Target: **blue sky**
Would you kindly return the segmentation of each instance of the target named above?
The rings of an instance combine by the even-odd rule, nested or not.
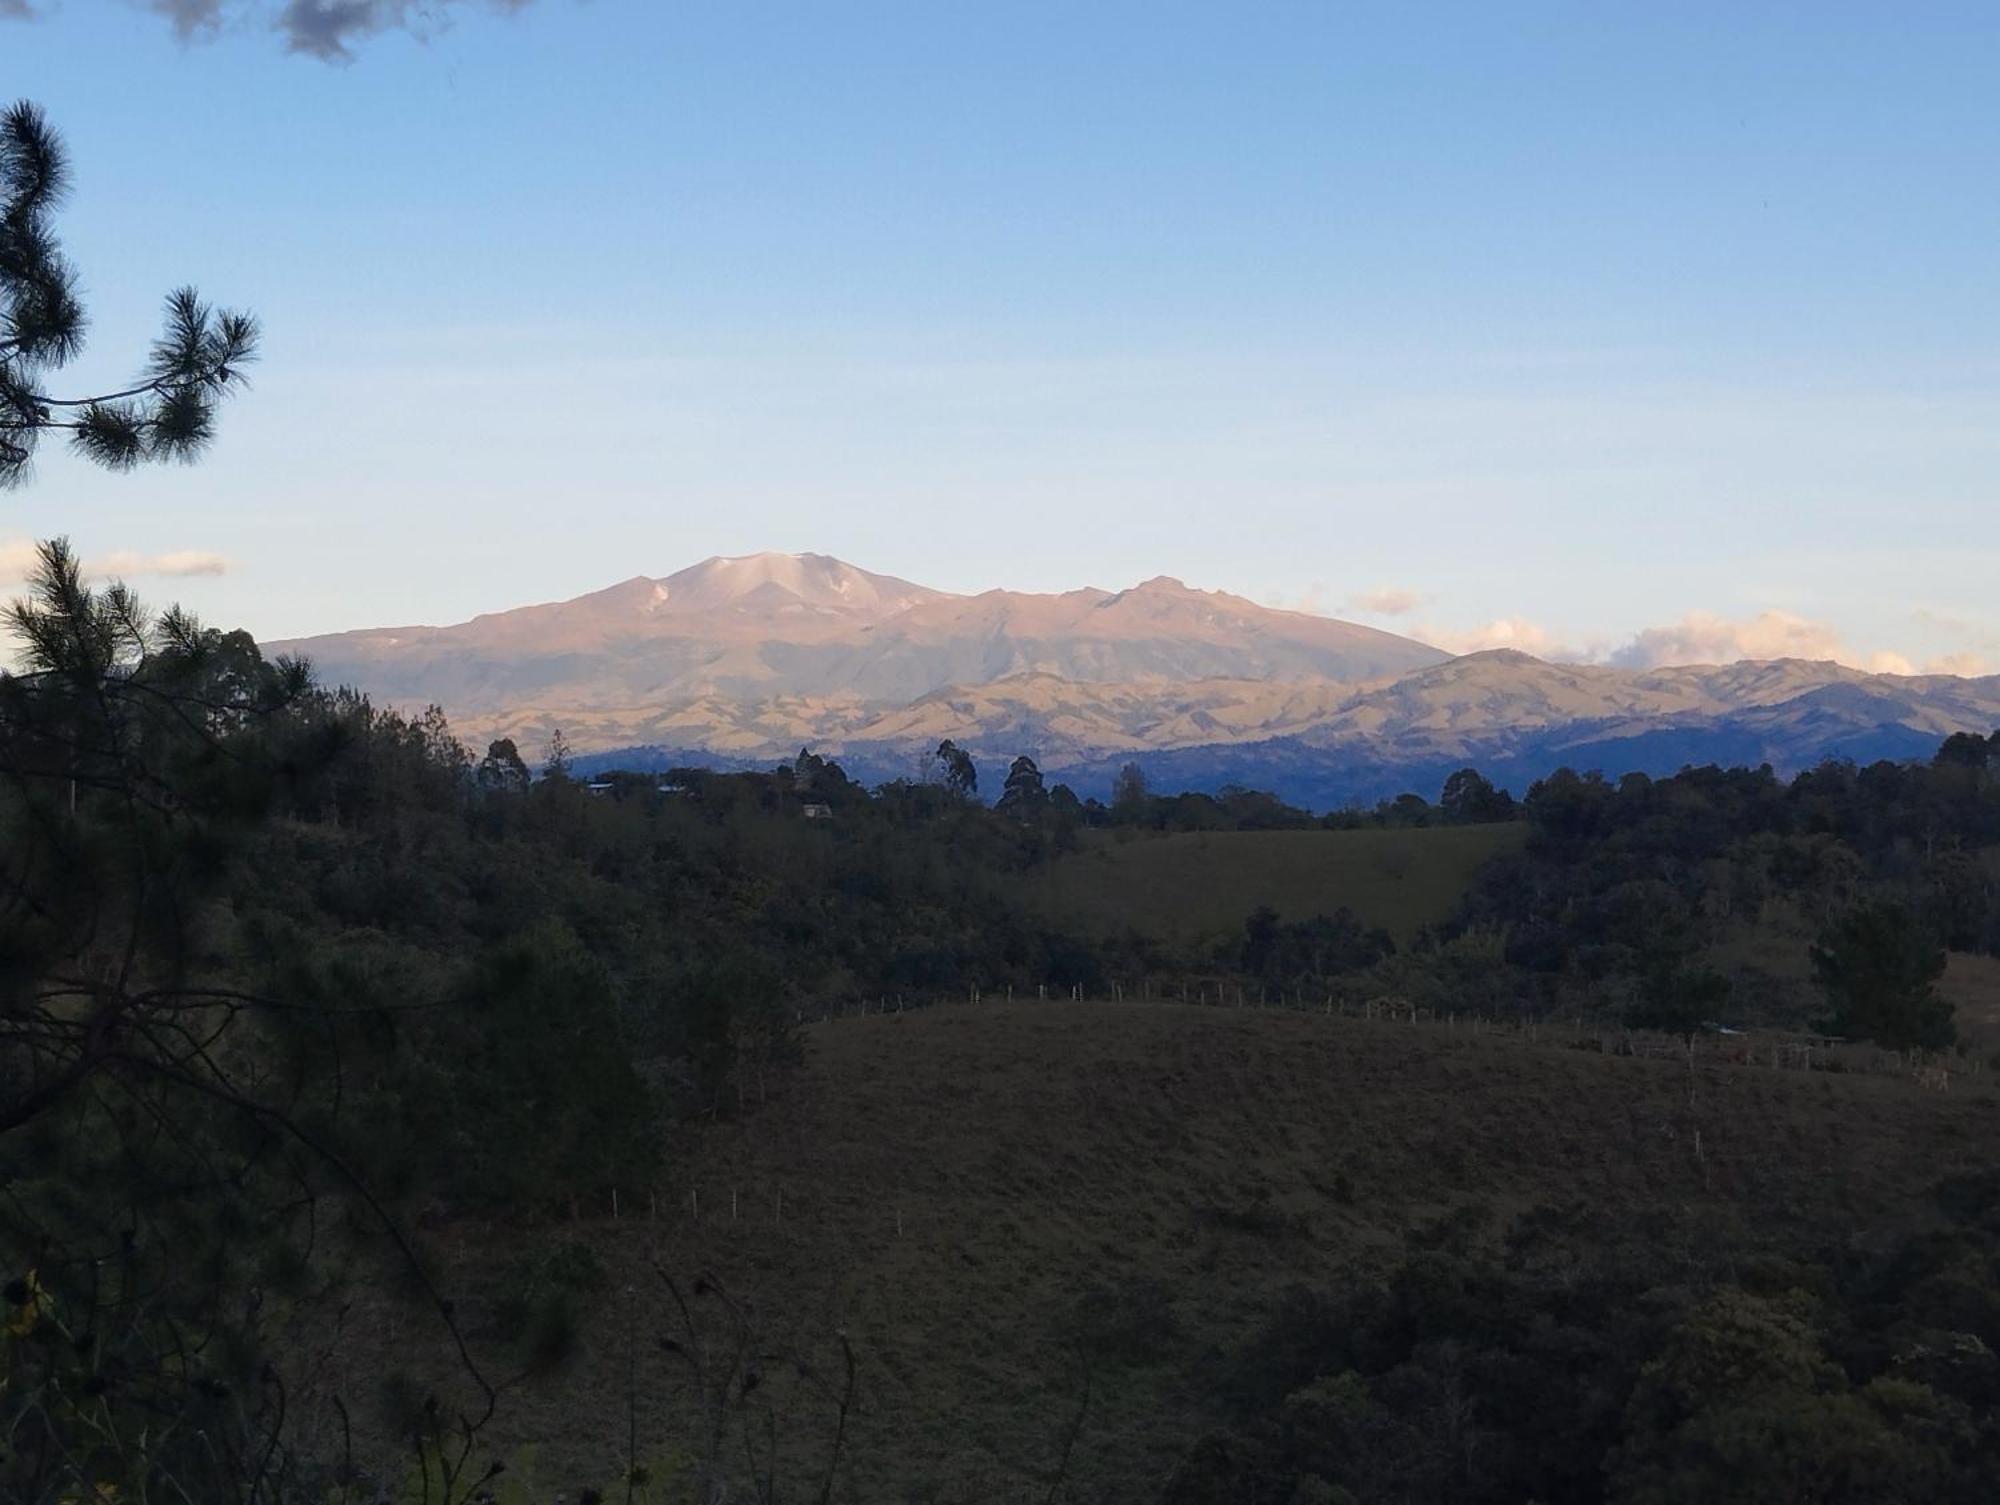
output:
[[[461,617],[756,549],[812,549],[944,588],[1118,586],[1157,574],[1467,645],[1495,642],[1634,662],[1801,650],[1875,663],[2000,668],[2000,191],[2000,11],[1989,5],[693,4],[607,0],[429,6],[444,23],[353,35],[345,62],[288,50],[278,0],[31,0],[39,19],[0,21],[0,96],[40,101],[69,139],[78,187],[61,224],[93,304],[94,340],[66,387],[123,378],[152,334],[159,296],[184,279],[266,321],[266,358],[201,467],[110,477],[48,452],[30,489],[0,494],[0,543],[66,530],[91,556],[137,570],[215,555],[226,568],[139,583],[264,636]],[[183,42],[160,10],[221,19]]]

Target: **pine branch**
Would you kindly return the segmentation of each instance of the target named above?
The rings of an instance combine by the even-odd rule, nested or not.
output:
[[[71,398],[50,398],[42,389],[36,373],[65,366],[81,352],[85,322],[75,270],[63,256],[48,219],[68,188],[67,160],[59,137],[38,108],[23,101],[0,115],[0,487],[26,483],[39,436],[48,431],[68,432],[73,452],[107,469],[124,471],[146,462],[196,460],[214,440],[216,399],[244,383],[244,369],[258,357],[259,325],[248,313],[213,308],[190,286],[177,287],[167,298],[164,324],[135,381],[119,390]]]

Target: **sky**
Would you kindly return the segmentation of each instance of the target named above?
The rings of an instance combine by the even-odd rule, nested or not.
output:
[[[262,318],[264,358],[199,466],[109,475],[47,448],[29,487],[0,493],[0,581],[19,574],[28,540],[60,533],[146,593],[267,638],[464,617],[673,571],[710,555],[809,549],[946,590],[1117,588],[1157,575],[1469,647],[1637,664],[1799,654],[1894,670],[2000,671],[2000,108],[2000,8],[1983,4],[1228,3],[782,4],[745,0],[0,0],[0,98],[38,101],[69,142],[76,188],[58,224],[92,308],[92,343],[60,384],[92,391],[131,374],[176,283]]]

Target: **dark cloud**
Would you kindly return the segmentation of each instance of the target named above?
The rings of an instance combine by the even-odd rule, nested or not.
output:
[[[185,41],[213,36],[220,27],[223,17],[222,0],[147,0],[148,8],[166,18],[177,37]]]
[[[288,50],[332,62],[352,62],[355,43],[390,29],[403,29],[422,36],[448,23],[449,13],[469,0],[287,0],[275,21]],[[525,8],[534,0],[482,0],[487,9],[509,14]]]
[[[403,30],[423,38],[449,25],[453,12],[473,6],[508,15],[525,9],[536,0],[282,0],[156,0],[137,0],[145,9],[165,19],[178,39],[189,42],[212,39],[228,24],[240,19],[252,25],[269,24],[279,34],[287,51],[342,64],[355,60],[355,45],[390,30]],[[0,0],[0,19],[33,20],[44,14],[37,0]]]

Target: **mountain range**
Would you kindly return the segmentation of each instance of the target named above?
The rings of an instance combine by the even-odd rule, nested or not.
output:
[[[1157,578],[1121,591],[949,593],[862,570],[822,554],[764,554],[709,560],[660,579],[642,576],[569,601],[522,607],[449,626],[368,629],[264,645],[312,659],[321,677],[408,709],[436,702],[469,741],[511,736],[532,759],[557,727],[589,765],[763,764],[809,745],[869,779],[906,775],[947,736],[990,765],[1025,751],[1085,792],[1099,792],[1122,762],[1137,759],[1162,788],[1250,783],[1320,807],[1430,786],[1469,762],[1515,788],[1559,765],[1665,773],[1691,762],[1769,763],[1786,772],[1826,759],[1922,756],[1951,732],[2000,725],[2000,677],[1877,676],[1825,661],[1783,660],[1640,670],[1545,662],[1511,650],[1454,656],[1410,638]]]

